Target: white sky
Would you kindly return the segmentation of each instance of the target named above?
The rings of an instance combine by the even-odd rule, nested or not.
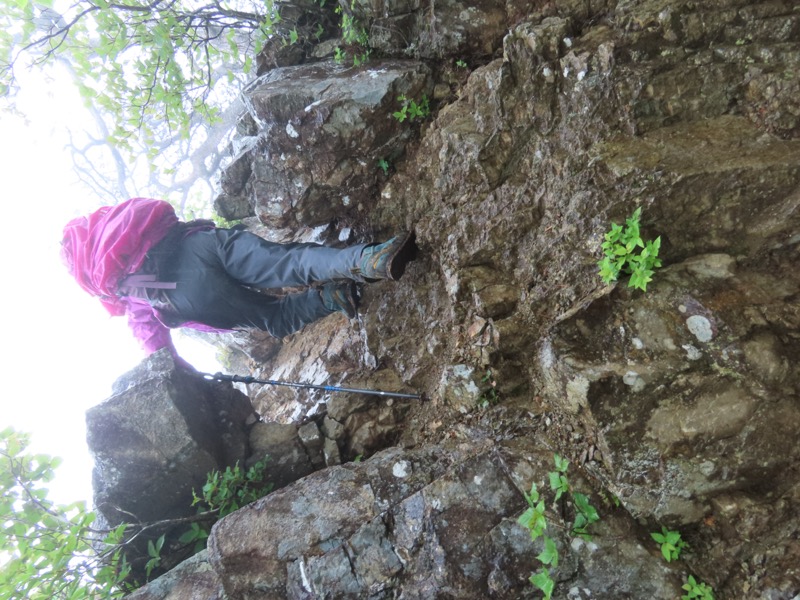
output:
[[[125,318],[110,318],[98,301],[84,293],[64,270],[58,254],[63,225],[73,217],[93,211],[103,203],[83,190],[71,168],[71,158],[65,147],[65,122],[74,128],[83,120],[85,113],[76,90],[70,85],[56,84],[37,74],[26,74],[18,102],[28,121],[0,112],[0,161],[4,196],[0,242],[3,299],[0,315],[3,322],[5,379],[0,429],[10,426],[33,434],[33,451],[58,456],[65,460],[50,487],[52,499],[62,503],[91,499],[91,464],[85,440],[85,410],[109,397],[113,381],[139,363],[144,355],[127,327]],[[212,353],[193,350],[192,340],[175,338],[182,355],[201,371],[219,370],[211,358]]]

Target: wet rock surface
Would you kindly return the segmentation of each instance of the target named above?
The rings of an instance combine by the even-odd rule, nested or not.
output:
[[[552,455],[532,438],[508,445],[483,442],[453,447],[431,447],[418,451],[386,450],[375,455],[365,464],[340,467],[315,474],[282,493],[273,494],[222,520],[215,529],[208,558],[225,582],[225,591],[233,597],[383,597],[429,598],[444,595],[466,598],[519,598],[530,585],[526,573],[539,549],[513,519],[526,505],[520,489],[532,478],[546,477],[543,467]],[[612,597],[674,598],[679,591],[678,574],[653,553],[631,538],[617,545],[617,536],[629,534],[627,517],[609,513],[597,536],[586,542],[555,533],[560,550],[571,557],[554,572],[554,578],[571,581],[575,589],[597,589],[598,580]],[[325,497],[333,485],[349,499],[344,508],[329,504]],[[628,574],[624,565],[636,560],[637,572]],[[279,531],[285,541],[275,544]],[[257,565],[261,571],[257,578],[252,577]]]
[[[352,148],[369,164],[381,157],[384,135],[399,144],[388,175],[355,167],[340,179],[326,157],[312,179],[280,166],[286,176],[252,177],[260,169],[297,163],[330,149],[331,129],[296,118],[324,95],[287,82],[288,112],[266,106],[256,120],[263,132],[275,132],[283,157],[257,144],[234,161],[222,181],[283,240],[308,235],[327,243],[369,241],[398,229],[415,229],[420,253],[401,281],[367,286],[358,320],[333,315],[278,343],[256,340],[241,345],[253,372],[270,378],[422,392],[426,401],[401,401],[250,388],[254,406],[266,421],[317,425],[326,445],[346,463],[310,475],[220,522],[213,530],[209,560],[229,598],[502,598],[537,597],[528,580],[541,550],[516,523],[532,481],[545,490],[554,450],[572,460],[573,485],[589,494],[602,515],[591,544],[555,525],[553,536],[561,555],[554,598],[676,598],[689,571],[713,587],[717,598],[793,599],[800,593],[800,478],[796,440],[800,420],[800,142],[797,135],[797,66],[800,61],[800,12],[793,2],[603,1],[504,5],[505,25],[469,53],[469,75],[459,86],[441,63],[389,62],[386,72],[421,86],[450,85],[454,93],[440,97],[435,116],[416,128],[391,122],[391,91],[370,109],[392,129],[373,136],[357,124]],[[641,207],[643,237],[661,236],[663,265],[644,293],[599,280],[596,266],[604,233]],[[679,530],[691,547],[677,563],[665,563],[649,534],[664,526]],[[403,22],[404,32],[417,31],[421,14],[435,6],[399,5],[385,13],[358,3],[360,13]],[[498,6],[468,6],[491,23]],[[291,148],[290,125],[311,147]],[[422,48],[415,56],[430,57],[453,44]],[[263,98],[281,97],[273,75]],[[382,70],[380,58],[351,76]],[[269,211],[277,198],[293,198],[281,211]],[[560,524],[566,516],[548,507],[548,518]],[[360,198],[352,209],[342,210],[343,197]],[[342,79],[347,70],[313,67]],[[292,184],[294,197],[268,186]],[[386,37],[386,49],[401,45]]]
[[[153,355],[115,383],[113,396],[87,412],[87,442],[94,461],[93,482],[93,502],[102,520],[114,528],[121,523],[149,523],[184,517],[195,512],[191,507],[193,489],[201,489],[209,471],[223,469],[247,457],[249,420],[255,415],[247,397],[228,386],[213,383],[176,368],[173,359],[166,350]],[[144,535],[139,542],[126,549],[126,555],[137,576],[141,576],[147,558],[146,539]]]
[[[259,421],[248,397],[228,384],[208,380],[194,372],[177,367],[169,351],[163,350],[145,360],[135,369],[121,377],[114,383],[114,395],[87,412],[87,441],[94,460],[93,483],[93,502],[101,521],[112,528],[124,522],[133,525],[124,552],[135,578],[144,579],[146,575],[144,566],[152,556],[148,554],[147,543],[165,537],[160,555],[162,566],[170,569],[192,554],[192,545],[179,541],[192,521],[197,519],[194,496],[202,497],[209,473],[223,472],[238,465],[245,470],[260,461],[266,464],[266,478],[273,489],[278,489],[330,464],[340,464],[340,457],[326,463],[323,438],[314,420],[303,426]],[[179,573],[201,571],[192,585],[209,586],[218,579],[205,574],[205,564],[194,561]],[[201,523],[209,529],[215,519],[208,515]],[[184,579],[172,573],[170,588]]]
[[[402,151],[412,132],[390,116],[401,107],[396,98],[402,95],[415,98],[429,92],[429,69],[422,63],[410,61],[384,61],[356,71],[330,61],[273,69],[255,80],[243,93],[244,102],[259,132],[240,143],[242,149],[222,178],[222,194],[215,203],[218,212],[230,220],[254,215],[273,229],[297,228],[299,224],[317,226],[349,214],[366,214],[364,204],[374,191],[379,171],[377,164],[380,159],[394,160]]]

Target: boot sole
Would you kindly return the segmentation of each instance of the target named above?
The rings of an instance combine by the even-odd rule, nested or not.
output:
[[[350,310],[346,314],[351,319],[358,317],[358,311],[360,303],[360,290],[358,286],[354,281],[350,285],[349,292],[346,297]]]
[[[412,232],[406,234],[401,244],[391,259],[388,271],[390,278],[395,281],[399,280],[404,274],[407,264],[414,259],[416,255],[415,234]]]

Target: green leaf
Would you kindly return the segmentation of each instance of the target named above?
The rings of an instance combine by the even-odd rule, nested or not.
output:
[[[556,492],[555,499],[556,502],[564,493],[568,492],[569,488],[568,480],[564,476],[557,472],[549,472],[550,488]]]
[[[672,545],[676,545],[681,541],[681,536],[679,532],[675,531],[666,531],[666,537],[665,541]]]
[[[651,536],[657,543],[662,544],[666,542],[665,538],[662,534],[654,532],[650,534]]]
[[[581,512],[586,515],[590,522],[595,522],[599,519],[599,515],[596,509],[590,504],[589,505],[588,497],[582,494],[575,494],[576,498],[575,497],[576,504]]]
[[[671,562],[673,555],[674,547],[670,544],[666,543],[661,545],[661,551],[663,556],[667,562]]]
[[[533,522],[535,515],[535,509],[532,507],[528,507],[518,518],[518,523],[524,527],[528,529],[532,529]]]
[[[657,255],[660,249],[661,239],[660,235],[659,237],[652,241],[648,241],[648,245],[651,252],[654,256]]]
[[[530,492],[527,494],[523,494],[525,498],[529,505],[529,506],[534,507],[535,503],[539,502],[539,495],[537,487],[535,483],[532,482]]]
[[[545,548],[536,558],[545,565],[549,565],[555,568],[558,566],[558,552],[554,542],[550,537],[545,537],[544,540]]]
[[[198,531],[194,526],[192,528],[183,533],[179,538],[179,542],[186,544],[193,542],[197,539],[198,535]]]
[[[544,501],[540,499],[535,483],[532,483],[530,494],[523,494],[529,507],[518,519],[518,523],[529,530],[532,541],[541,536],[547,525],[544,515],[545,508]]]
[[[532,584],[543,592],[546,600],[550,600],[555,587],[555,583],[546,569],[542,569],[539,573],[533,575],[528,579]]]
[[[558,471],[562,473],[566,473],[569,464],[569,460],[564,458],[557,454],[554,454],[554,460],[555,466]]]
[[[627,219],[625,228],[613,223],[610,231],[605,234],[605,241],[600,245],[608,261],[602,260],[598,262],[598,272],[605,284],[610,282],[615,271],[617,276],[621,272],[633,275],[628,286],[646,291],[647,282],[651,281],[652,269],[661,266],[661,262],[657,257],[661,238],[645,243],[639,235],[639,219],[641,212],[640,206],[632,216]],[[636,253],[636,248],[642,248],[641,252]]]

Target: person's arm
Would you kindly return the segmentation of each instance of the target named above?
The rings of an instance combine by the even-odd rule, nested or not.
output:
[[[179,356],[172,340],[170,331],[157,317],[152,307],[146,300],[133,297],[127,297],[120,299],[125,306],[125,312],[128,319],[128,323],[134,335],[148,355],[164,348],[168,349],[175,361],[176,365],[193,370],[191,365]]]

